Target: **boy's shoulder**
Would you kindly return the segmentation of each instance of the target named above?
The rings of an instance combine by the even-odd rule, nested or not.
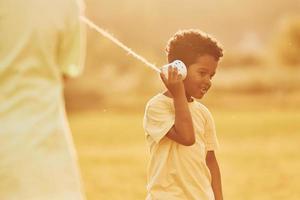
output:
[[[212,115],[210,111],[206,105],[199,101],[193,100],[195,101],[194,105],[195,105],[196,110],[204,115],[204,117],[211,117]]]
[[[172,100],[171,98],[166,96],[163,93],[159,93],[157,94],[148,100],[147,104],[146,105],[146,109],[150,107],[155,107],[160,109],[164,108],[168,108],[172,107],[173,103],[172,104]]]
[[[211,113],[207,106],[202,103],[198,101],[196,101],[196,109],[202,114],[205,119],[211,119],[213,118]]]
[[[162,93],[159,93],[157,94],[148,100],[147,105],[159,104],[160,103],[169,103],[171,102],[172,104],[172,100],[171,98],[166,96]]]
[[[206,105],[205,106],[202,102],[195,100],[194,99],[196,107],[199,109],[203,110],[205,112],[209,112],[209,110]]]

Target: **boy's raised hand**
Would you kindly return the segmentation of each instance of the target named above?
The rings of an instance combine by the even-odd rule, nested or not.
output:
[[[178,73],[178,69],[174,67],[174,68],[171,66],[169,66],[168,71],[168,78],[162,73],[160,73],[161,78],[164,84],[167,88],[173,97],[173,98],[182,97],[180,96],[185,96],[185,91],[183,82],[182,77],[182,75]]]

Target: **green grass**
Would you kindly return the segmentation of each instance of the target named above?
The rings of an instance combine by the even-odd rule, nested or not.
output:
[[[298,189],[300,188],[300,156],[299,152],[300,140],[300,110],[257,110],[245,109],[243,110],[212,110],[217,126],[218,135],[221,147],[217,154],[223,179],[223,187],[225,199],[236,200],[298,200],[300,196]],[[69,117],[77,149],[88,200],[98,200],[102,199],[117,200],[142,200],[145,196],[146,170],[148,153],[145,146],[144,135],[142,128],[142,113],[129,113],[106,111],[90,112],[73,113]]]

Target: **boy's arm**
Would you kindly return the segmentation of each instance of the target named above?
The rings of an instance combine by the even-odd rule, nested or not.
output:
[[[219,167],[214,151],[208,151],[206,157],[206,163],[210,171],[212,179],[212,187],[214,193],[215,199],[216,200],[223,200],[222,187],[221,180],[221,176]]]
[[[193,145],[195,142],[195,137],[193,128],[192,121],[190,114],[186,97],[182,97],[174,97],[173,101],[175,109],[175,122],[174,126],[170,129],[166,135],[169,138],[183,145],[188,146]]]
[[[189,146],[195,144],[195,137],[192,120],[190,112],[188,106],[188,104],[181,75],[178,72],[176,68],[174,69],[169,66],[168,73],[168,80],[161,72],[161,77],[165,85],[168,89],[172,96],[175,109],[175,122],[174,126],[170,129],[166,135],[169,138],[183,145]]]

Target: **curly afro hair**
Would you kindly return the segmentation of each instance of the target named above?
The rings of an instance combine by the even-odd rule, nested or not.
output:
[[[208,54],[214,57],[218,61],[223,55],[221,46],[217,42],[217,41],[207,34],[199,30],[189,29],[191,30],[182,30],[175,33],[173,37],[170,38],[167,45],[166,50],[168,61],[170,63],[177,59],[183,61],[187,67],[196,62],[196,60],[199,56]]]

